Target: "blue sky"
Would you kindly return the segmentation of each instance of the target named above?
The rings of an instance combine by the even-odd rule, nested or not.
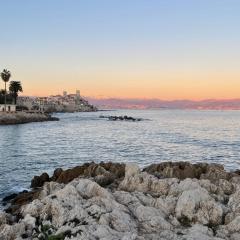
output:
[[[85,95],[136,97],[161,97],[161,88],[170,91],[164,98],[174,98],[170,92],[175,92],[179,86],[193,83],[193,90],[196,86],[196,82],[201,80],[205,83],[200,88],[201,94],[196,98],[214,97],[218,98],[231,97],[236,97],[234,91],[229,95],[223,95],[222,90],[226,87],[221,85],[221,89],[210,92],[205,97],[204,88],[209,85],[212,89],[216,86],[219,71],[223,71],[223,75],[228,77],[221,79],[221,83],[228,81],[229,90],[235,84],[239,76],[240,50],[240,1],[234,0],[180,0],[157,0],[51,0],[36,1],[30,0],[18,1],[9,0],[1,2],[0,26],[1,30],[0,45],[0,68],[9,68],[13,73],[13,77],[17,78],[25,83],[26,94],[47,94],[59,92],[63,89],[72,91],[76,88],[81,88]],[[183,96],[176,94],[176,98],[193,98],[186,88]],[[47,88],[38,82],[49,83]],[[135,83],[141,83],[137,88]],[[156,85],[159,92],[159,96],[156,90]]]

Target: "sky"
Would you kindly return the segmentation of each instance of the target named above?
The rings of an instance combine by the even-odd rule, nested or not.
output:
[[[157,98],[166,100],[181,99],[199,100],[204,99],[229,99],[240,98],[240,0],[87,0],[7,0],[0,0],[1,5],[0,24],[0,70],[7,67],[12,73],[12,80],[21,80],[24,90],[24,95],[35,95],[42,96],[60,93],[64,90],[72,92],[79,88],[82,95],[100,98],[112,97],[121,98]],[[0,82],[0,89],[5,86]]]

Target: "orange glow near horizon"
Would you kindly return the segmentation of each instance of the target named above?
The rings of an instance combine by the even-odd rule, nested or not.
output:
[[[22,95],[37,96],[44,96],[60,94],[65,90],[69,93],[75,93],[76,89],[80,89],[81,95],[90,97],[101,98],[138,98],[171,100],[182,99],[196,100],[211,99],[233,99],[240,98],[240,73],[231,74],[227,73],[184,73],[186,72],[169,73],[165,72],[160,74],[158,73],[126,74],[121,73],[115,74],[93,74],[77,75],[68,76],[68,80],[63,76],[54,75],[49,77],[49,79],[39,75],[38,77],[28,76],[21,75],[24,92]]]

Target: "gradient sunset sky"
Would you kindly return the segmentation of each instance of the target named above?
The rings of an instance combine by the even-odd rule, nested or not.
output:
[[[234,0],[39,0],[9,0],[1,2],[0,27],[0,69],[7,68],[12,72],[12,80],[19,80],[23,83],[24,95],[48,95],[60,93],[64,90],[72,92],[79,88],[82,95],[96,97],[147,98],[156,98],[168,100],[177,99],[191,99],[196,100],[213,98],[218,99],[225,99],[240,98],[240,0]],[[3,88],[3,82],[0,82],[0,88]]]

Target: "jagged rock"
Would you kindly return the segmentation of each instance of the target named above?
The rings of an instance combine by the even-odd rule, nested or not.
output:
[[[179,220],[186,219],[188,222],[195,221],[196,215],[196,211],[197,211],[199,207],[201,202],[206,201],[211,201],[212,199],[206,190],[201,188],[195,188],[197,189],[188,190],[183,192],[180,196],[177,202],[176,209],[176,216]]]
[[[44,183],[49,181],[50,179],[48,174],[46,173],[41,174],[43,175],[38,176],[34,176],[34,177],[31,182],[31,188],[35,188],[42,187]]]
[[[138,168],[134,165],[127,165],[126,168],[126,174],[124,180],[120,183],[119,188],[119,189],[131,192],[135,191],[144,192],[148,193],[147,192],[159,195],[167,195],[167,194],[169,190],[170,186],[178,181],[177,179],[159,179],[153,176],[148,174],[145,172],[139,173],[140,169]]]
[[[153,164],[148,167],[147,167],[143,170],[151,174],[158,176],[162,178],[177,178],[183,180],[181,179],[190,178],[197,178],[199,179],[201,174],[206,171],[207,165],[208,164],[191,164],[187,162],[166,162],[158,164]]]
[[[13,225],[10,225],[6,224],[0,225],[0,239],[3,240],[9,240],[18,239],[22,239],[21,237],[25,232],[25,225],[22,221],[22,223],[18,223]]]
[[[228,180],[234,177],[238,176],[239,172],[235,171],[236,172],[232,173],[225,171],[223,166],[219,164],[215,164],[200,163],[192,164],[188,162],[165,162],[163,163],[157,164],[153,164],[145,168],[144,171],[145,171],[158,177],[163,178],[177,178],[183,180],[181,179],[189,178],[204,179],[208,179],[213,182],[220,179],[224,179]]]
[[[230,210],[228,214],[226,215],[225,219],[225,223],[227,224],[231,222],[232,220],[238,216],[240,216],[240,190],[237,191],[230,196],[229,200],[227,205]]]
[[[238,216],[229,223],[222,228],[224,229],[228,232],[228,236],[229,235],[236,233],[240,233],[240,216]]]
[[[208,227],[197,224],[196,224],[189,229],[187,233],[184,237],[184,239],[189,240],[224,240],[224,239],[216,237],[213,236],[213,231],[210,229]]]
[[[46,182],[42,188],[35,192],[23,193],[12,199],[12,209],[17,206],[17,210],[10,212],[17,215],[17,217],[4,213],[0,213],[0,240],[37,239],[48,234],[50,239],[93,240],[99,239],[112,240],[203,240],[238,240],[240,235],[240,189],[237,176],[225,175],[223,168],[199,164],[195,173],[198,178],[186,178],[182,179],[172,178],[164,178],[141,171],[139,167],[133,164],[126,165],[120,165],[108,163],[90,163],[79,167],[71,172],[58,169],[50,180],[58,180],[63,173],[67,182],[76,175],[70,182],[66,183],[52,181]],[[202,170],[204,167],[204,174],[213,173],[212,179],[204,179]],[[174,170],[169,176],[175,176]],[[181,163],[177,167],[182,170]],[[216,179],[218,171],[220,179]],[[187,165],[186,171],[192,165]],[[108,182],[107,177],[112,178]]]
[[[125,164],[121,163],[117,163],[107,162],[108,163],[101,162],[100,165],[101,166],[107,171],[111,173],[117,178],[121,178],[125,176]]]
[[[131,212],[138,221],[141,228],[140,232],[141,231],[143,233],[150,233],[159,232],[162,230],[170,230],[172,229],[172,225],[165,220],[164,217],[163,213],[159,210],[155,208],[151,207],[144,206],[138,203],[139,204],[134,204],[129,207]]]
[[[22,221],[25,225],[26,226],[31,229],[33,229],[34,228],[36,223],[36,219],[29,214],[26,214],[26,215]]]
[[[7,196],[2,199],[2,202],[8,202],[12,200],[13,199],[19,195],[16,193],[12,193],[14,194],[11,194]]]
[[[66,184],[73,180],[73,179],[78,177],[82,175],[83,175],[85,168],[85,166],[78,166],[71,169],[70,169],[63,171],[60,175],[56,180],[57,182]]]
[[[6,224],[8,222],[7,219],[7,214],[3,212],[0,212],[0,227],[2,224]]]
[[[223,210],[220,204],[218,204],[213,200],[211,201],[201,201],[199,207],[198,212],[197,210],[196,218],[198,222],[204,225],[215,226],[222,224]]]
[[[192,190],[199,188],[201,188],[199,183],[196,179],[192,179],[188,178],[180,182],[176,181],[175,182],[175,183],[171,185],[169,190],[168,194],[174,196],[178,196],[185,191]],[[165,179],[164,181],[166,181]]]
[[[229,195],[233,194],[235,190],[235,189],[234,185],[230,182],[224,179],[219,179],[218,181],[217,179],[216,185],[218,186],[218,190],[223,192],[224,194]]]
[[[43,186],[44,183],[48,181],[55,181],[59,183],[63,183],[66,184],[78,177],[93,177],[100,185],[104,186],[112,184],[115,180],[124,177],[125,173],[125,164],[108,162],[109,163],[104,163],[102,162],[99,164],[93,163],[86,163],[80,166],[77,166],[71,169],[63,170],[59,168],[55,170],[52,177],[50,178],[45,175],[46,174],[39,176],[35,176],[32,181],[31,187],[39,187]]]
[[[202,173],[200,177],[202,179],[209,179],[211,181],[215,181],[220,179],[224,179],[228,180],[231,176],[231,174],[225,171],[223,166],[219,164],[209,164],[207,167],[206,173]]]
[[[39,196],[40,191],[38,190],[36,191],[26,192],[22,192],[15,197],[15,198],[11,200],[11,204],[6,210],[6,212],[11,214],[17,216],[20,214],[20,210],[21,206],[22,206],[31,202],[35,199],[37,199]]]
[[[51,181],[57,181],[57,180],[63,171],[63,169],[62,168],[59,168],[55,169],[52,178],[51,176]]]

